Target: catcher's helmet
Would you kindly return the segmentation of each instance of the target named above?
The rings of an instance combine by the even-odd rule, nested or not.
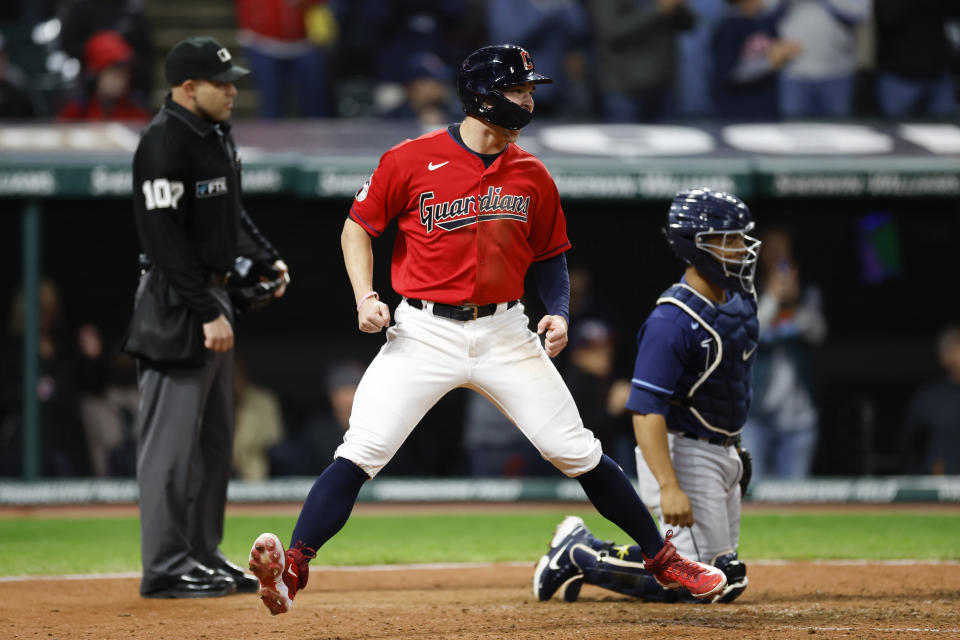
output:
[[[532,113],[512,102],[499,90],[503,87],[531,82],[538,83],[553,83],[552,79],[536,72],[530,54],[524,49],[516,45],[503,44],[483,47],[470,54],[460,66],[457,82],[460,99],[465,113],[474,115],[496,125],[513,130],[521,129],[532,120]]]
[[[740,199],[731,194],[701,188],[677,193],[670,207],[664,232],[670,244],[679,257],[696,267],[701,274],[715,284],[724,288],[739,290],[755,296],[754,277],[760,241],[747,235],[754,225],[749,209]],[[731,242],[733,236],[738,236],[743,242]]]

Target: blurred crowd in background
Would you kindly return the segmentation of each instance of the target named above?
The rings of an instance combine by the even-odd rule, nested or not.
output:
[[[66,121],[101,120],[145,121],[159,105],[166,90],[159,65],[172,43],[200,30],[217,37],[253,72],[249,87],[256,90],[250,101],[239,100],[235,116],[257,118],[415,118],[426,127],[451,122],[461,114],[454,86],[457,65],[469,52],[487,43],[516,42],[530,50],[538,70],[558,82],[537,87],[537,116],[575,121],[636,122],[707,118],[736,119],[907,117],[949,118],[956,110],[953,76],[960,67],[960,3],[950,0],[198,0],[6,0],[0,8],[0,118],[55,118]]]
[[[149,0],[7,0],[0,4],[0,119],[147,122],[166,94],[161,63],[171,44],[195,32],[216,35],[253,74],[242,86],[234,116],[249,118],[399,118],[434,127],[462,117],[454,85],[457,64],[472,50],[491,42],[520,43],[530,51],[538,69],[558,82],[536,88],[537,118],[591,122],[637,122],[803,118],[952,118],[958,109],[954,77],[960,67],[960,2],[953,0]],[[41,473],[45,476],[129,477],[135,473],[134,417],[137,410],[136,363],[112,348],[96,326],[71,324],[55,282],[45,279],[40,288]],[[803,281],[787,231],[771,229],[765,238],[758,278],[762,335],[754,379],[755,398],[745,435],[761,477],[802,478],[814,471],[820,415],[809,359],[828,334],[817,283]],[[240,352],[237,374],[236,478],[256,480],[279,475],[314,475],[325,467],[346,429],[353,393],[367,362],[345,359],[322,363],[315,406],[292,412],[275,390],[259,385]],[[639,320],[629,327],[592,294],[588,271],[571,269],[571,342],[557,362],[587,424],[628,472],[634,465],[631,417],[623,411]],[[457,391],[430,412],[384,475],[559,476],[491,404],[472,392]],[[945,374],[916,391],[903,416],[899,460],[889,471],[916,474],[960,474],[960,325],[946,328],[930,346]],[[13,299],[0,368],[0,477],[22,474],[21,379],[20,346],[23,334],[23,298]]]
[[[71,323],[55,283],[45,278],[40,285],[39,379],[41,475],[48,477],[133,477],[136,469],[135,418],[139,406],[135,360],[113,349],[95,325]],[[761,335],[754,372],[754,396],[742,441],[753,454],[756,478],[797,480],[815,475],[820,423],[815,355],[829,330],[818,285],[803,277],[786,230],[773,228],[763,233],[758,288]],[[304,407],[283,396],[281,388],[258,382],[241,349],[236,362],[236,426],[233,465],[235,478],[254,481],[281,476],[315,476],[325,468],[346,431],[354,395],[367,362],[356,358],[333,357],[316,365],[314,401]],[[576,401],[584,422],[602,442],[604,450],[630,474],[635,474],[634,440],[631,417],[624,407],[630,388],[629,378],[636,347],[636,329],[611,312],[611,305],[594,294],[588,269],[571,268],[570,344],[554,361]],[[560,477],[512,423],[487,400],[473,391],[455,390],[430,411],[382,474],[386,476]],[[942,374],[916,387],[901,417],[896,459],[888,464],[885,473],[960,475],[960,325],[947,326],[928,348],[942,368]],[[19,355],[23,332],[23,297],[18,294],[11,304],[9,326],[0,361],[0,477],[19,477],[22,472],[21,368]],[[856,425],[846,423],[839,428],[857,430]]]

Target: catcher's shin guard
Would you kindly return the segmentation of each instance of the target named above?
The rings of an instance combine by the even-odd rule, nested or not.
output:
[[[652,602],[676,602],[681,596],[680,590],[667,590],[660,586],[652,575],[644,569],[643,563],[629,560],[629,556],[640,557],[639,547],[616,546],[611,543],[606,543],[598,549],[582,544],[575,545],[571,554],[572,559],[583,573],[583,583],[597,586],[625,595]],[[579,593],[579,584],[573,595],[570,589],[561,595],[568,601],[573,602]]]

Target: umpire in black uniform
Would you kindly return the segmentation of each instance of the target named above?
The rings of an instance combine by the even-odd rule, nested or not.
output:
[[[211,37],[191,37],[173,46],[166,60],[166,77],[172,89],[161,109],[145,130],[133,159],[135,221],[144,254],[133,316],[124,349],[138,357],[140,401],[136,430],[142,564],[141,596],[169,598],[220,596],[236,591],[257,592],[258,581],[227,560],[220,551],[234,431],[234,354],[233,310],[225,284],[239,254],[282,277],[274,296],[282,296],[288,279],[286,265],[247,215],[241,200],[240,164],[228,121],[237,91],[234,82],[250,73],[232,63],[229,51]]]

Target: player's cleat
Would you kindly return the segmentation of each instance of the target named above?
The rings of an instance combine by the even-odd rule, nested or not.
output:
[[[309,573],[308,561],[315,556],[315,552],[299,543],[294,548],[284,551],[282,544],[275,534],[263,533],[256,540],[251,550],[249,566],[250,570],[260,581],[259,595],[264,605],[275,615],[288,612],[292,608],[293,600],[297,592],[306,586]]]
[[[695,598],[707,598],[716,594],[723,590],[727,582],[725,574],[719,569],[710,565],[690,560],[677,553],[675,546],[669,541],[673,534],[672,530],[667,533],[664,546],[654,558],[649,558],[644,554],[644,562],[646,569],[652,573],[657,582],[666,589],[686,588]]]
[[[574,544],[585,541],[590,534],[580,517],[567,516],[557,527],[550,543],[548,552],[540,559],[536,567],[533,579],[533,594],[541,601],[549,600],[560,588],[566,600],[571,595],[573,599],[567,601],[575,601],[579,593],[579,588],[583,575],[571,559],[571,550]]]

